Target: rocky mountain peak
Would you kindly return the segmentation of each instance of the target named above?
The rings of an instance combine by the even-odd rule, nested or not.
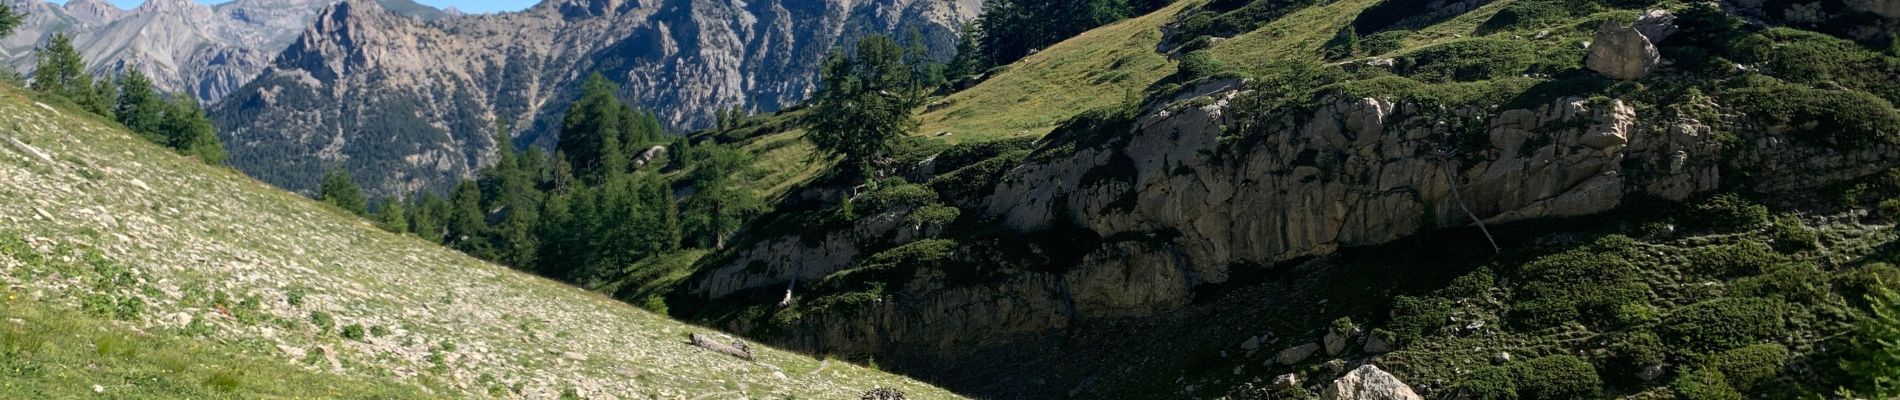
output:
[[[146,0],[145,2],[133,10],[133,12],[142,14],[161,13],[179,13],[202,12],[210,12],[210,7],[195,3],[191,0]]]
[[[124,16],[126,12],[102,0],[71,0],[63,5],[62,10],[84,24],[100,24],[109,23]]]
[[[373,56],[380,53],[367,50],[380,48],[379,44],[392,36],[386,33],[411,20],[390,13],[377,0],[345,0],[325,7],[292,45],[279,56],[279,64],[301,67],[324,79],[333,79],[348,70],[376,64],[380,58]]]
[[[551,4],[565,17],[569,19],[575,19],[615,15],[626,11],[625,8],[637,7],[639,2],[631,0],[550,0],[543,5]]]

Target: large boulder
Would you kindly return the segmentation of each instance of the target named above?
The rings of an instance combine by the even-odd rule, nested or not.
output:
[[[1363,365],[1346,374],[1325,387],[1320,398],[1324,400],[1422,400],[1422,398],[1407,385],[1393,376],[1372,365]]]
[[[1590,69],[1611,79],[1624,80],[1638,80],[1647,76],[1662,61],[1659,51],[1643,33],[1632,27],[1625,27],[1615,23],[1606,23],[1598,28],[1590,45],[1585,65]]]

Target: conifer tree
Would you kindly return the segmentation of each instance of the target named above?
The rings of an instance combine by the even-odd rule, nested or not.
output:
[[[414,205],[410,208],[409,225],[412,232],[416,233],[418,237],[436,243],[443,243],[446,235],[446,226],[444,222],[450,205],[439,196],[425,191],[415,201]]]
[[[486,221],[487,214],[482,208],[482,199],[481,192],[475,182],[464,181],[455,188],[450,200],[450,212],[447,229],[447,241],[455,248],[478,258],[493,259],[485,234],[487,230]]]
[[[709,144],[694,147],[690,156],[694,168],[688,178],[696,192],[683,205],[682,223],[685,234],[694,245],[719,249],[725,248],[727,239],[740,228],[746,218],[759,210],[763,205],[757,195],[739,185],[738,178],[747,174],[750,166],[750,156],[745,152],[715,144]]]
[[[329,170],[323,179],[319,191],[318,200],[332,205],[349,212],[359,215],[367,215],[367,202],[358,184],[346,169],[339,167]]]
[[[985,72],[992,67],[980,46],[981,40],[981,32],[974,22],[966,22],[961,27],[956,55],[946,67],[946,80],[953,82],[974,76]]]
[[[134,132],[156,143],[167,143],[166,136],[159,132],[164,121],[167,108],[165,98],[154,89],[151,80],[141,71],[134,69],[127,72],[121,79],[120,90],[116,99],[115,116],[118,121]]]
[[[625,135],[623,117],[626,107],[615,97],[619,87],[598,73],[587,78],[582,87],[582,95],[570,108],[564,118],[557,149],[566,154],[576,174],[590,182],[598,184],[623,171],[627,165],[627,152],[622,141]]]
[[[498,121],[494,139],[500,144],[498,161],[496,165],[484,171],[484,186],[490,188],[490,203],[487,209],[501,211],[501,219],[492,229],[490,237],[498,257],[495,261],[522,269],[533,270],[537,245],[533,230],[539,211],[535,203],[539,200],[529,176],[522,168],[520,155],[509,139],[509,129],[506,121]]]
[[[875,164],[888,153],[892,142],[916,129],[918,123],[911,111],[922,104],[922,97],[914,95],[918,87],[911,70],[903,63],[904,49],[895,42],[883,36],[871,36],[859,41],[854,56],[835,53],[827,59],[821,73],[822,85],[812,102],[813,108],[805,122],[809,130],[807,137],[822,151],[842,156],[844,166],[868,178],[877,168]]]
[[[168,103],[160,129],[166,137],[166,145],[209,164],[222,164],[228,157],[226,152],[212,125],[211,121],[193,97],[177,93]]]
[[[53,36],[45,47],[41,48],[36,54],[36,65],[31,88],[37,92],[65,97],[82,106],[94,95],[92,77],[86,73],[85,63],[79,52],[73,47],[70,37],[61,32]]]
[[[22,23],[22,16],[13,10],[9,4],[5,3],[0,3],[0,37],[8,36]]]
[[[392,198],[385,198],[377,208],[376,217],[379,226],[384,229],[391,232],[400,234],[409,232],[408,214],[404,208],[403,203]]]

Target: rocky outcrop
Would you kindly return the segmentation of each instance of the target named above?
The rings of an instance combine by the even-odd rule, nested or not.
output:
[[[1854,39],[1867,43],[1885,44],[1895,39],[1893,33],[1900,32],[1900,2],[1892,0],[1854,0],[1832,1],[1810,0],[1723,0],[1724,8],[1776,25],[1783,25],[1822,32]]]
[[[1108,134],[1098,143],[1053,145],[1004,173],[990,196],[953,201],[1015,233],[1061,232],[1060,236],[1100,238],[1061,245],[1079,256],[1060,266],[1021,269],[982,284],[958,284],[946,270],[1018,260],[962,260],[943,270],[925,268],[887,299],[858,309],[820,316],[785,341],[797,347],[842,354],[877,354],[899,348],[944,351],[1003,342],[1097,320],[1162,314],[1194,300],[1197,290],[1227,283],[1243,269],[1268,267],[1345,248],[1386,243],[1431,230],[1474,224],[1451,195],[1454,183],[1473,214],[1489,223],[1586,216],[1611,210],[1638,196],[1683,201],[1731,185],[1769,194],[1804,191],[1881,172],[1900,156],[1890,143],[1843,149],[1808,146],[1756,128],[1676,115],[1645,115],[1630,103],[1615,99],[1560,98],[1520,109],[1438,109],[1380,98],[1326,97],[1303,115],[1236,132],[1232,104],[1248,92],[1234,85],[1199,99],[1146,110],[1127,131]],[[715,302],[753,292],[780,290],[790,281],[813,282],[851,266],[865,255],[916,235],[873,217],[844,230],[760,240],[733,250],[737,256],[701,271],[684,290],[688,297]],[[1353,348],[1353,340],[1335,340],[1332,347],[1317,343],[1284,358],[1303,363],[1320,351]],[[1712,124],[1737,133],[1747,144],[1723,150]],[[1767,171],[1746,182],[1723,182],[1724,171]],[[740,321],[729,327],[746,332],[753,323]],[[1360,346],[1373,353],[1390,350],[1389,346]]]
[[[1620,80],[1639,80],[1645,77],[1661,63],[1661,55],[1659,51],[1643,33],[1632,27],[1624,27],[1612,22],[1599,26],[1589,47],[1589,52],[1584,62],[1588,68],[1608,78]]]
[[[1421,396],[1416,393],[1407,385],[1388,373],[1372,365],[1364,365],[1355,369],[1326,386],[1319,397],[1323,400],[1422,400]]]

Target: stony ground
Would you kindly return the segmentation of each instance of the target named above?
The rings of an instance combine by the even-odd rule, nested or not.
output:
[[[141,334],[184,337],[205,345],[334,374],[398,381],[447,398],[853,398],[874,387],[894,387],[916,398],[950,398],[954,395],[918,382],[839,361],[823,361],[754,344],[760,360],[748,362],[686,345],[689,332],[708,332],[591,293],[482,262],[414,238],[388,234],[350,215],[262,184],[228,169],[206,166],[137,139],[98,118],[36,101],[14,88],[0,87],[0,250],[0,288],[48,307],[102,316]]]

